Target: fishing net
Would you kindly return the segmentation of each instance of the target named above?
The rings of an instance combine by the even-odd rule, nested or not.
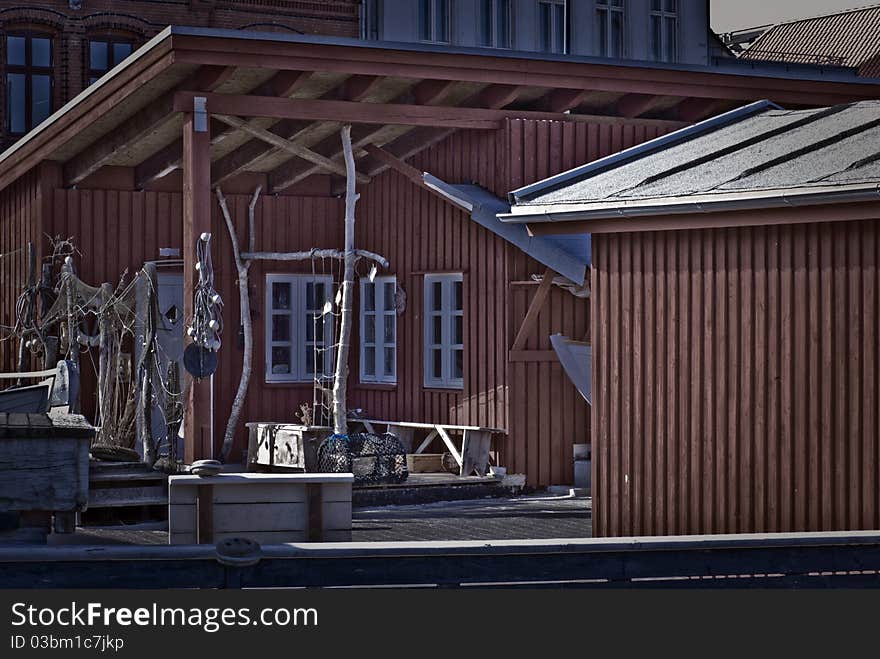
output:
[[[328,473],[353,473],[355,485],[395,484],[404,482],[408,476],[406,452],[401,442],[395,435],[388,433],[380,434],[359,433],[347,435],[334,434],[323,441],[318,449],[318,471]]]

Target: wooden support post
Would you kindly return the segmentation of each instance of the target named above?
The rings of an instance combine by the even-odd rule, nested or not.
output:
[[[523,349],[529,334],[533,329],[538,317],[539,313],[549,294],[552,283],[555,273],[551,268],[547,268],[536,293],[529,307],[525,317],[511,348],[512,351],[518,351]]]
[[[214,488],[211,484],[197,486],[196,512],[197,522],[196,529],[197,533],[196,544],[213,544],[214,540],[214,512],[213,508]]]
[[[197,243],[202,232],[211,232],[211,182],[210,137],[208,117],[204,107],[197,112],[191,107],[186,113],[183,125],[183,239],[184,271],[184,309],[186,322],[190,323],[193,316],[194,302],[194,291],[198,282],[198,274],[195,268]],[[194,459],[210,457],[213,438],[211,434],[212,425],[209,380],[193,380],[188,391],[184,423],[185,461],[191,463]]]

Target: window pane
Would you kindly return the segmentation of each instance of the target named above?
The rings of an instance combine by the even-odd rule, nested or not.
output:
[[[662,59],[661,40],[661,18],[657,16],[651,16],[651,40],[652,38],[651,46],[652,58],[658,61]]]
[[[550,19],[551,6],[547,3],[541,3],[539,7],[540,12],[539,19],[539,47],[542,52],[551,52],[551,17]]]
[[[609,56],[608,43],[608,34],[607,15],[608,13],[606,9],[597,9],[597,21],[599,28],[599,53],[603,56]]]
[[[434,0],[435,4],[435,39],[440,42],[448,42],[447,4],[448,0]]]
[[[442,344],[442,316],[436,314],[433,318],[433,325],[432,344]]]
[[[610,56],[621,58],[623,54],[622,42],[623,44],[623,21],[622,14],[615,11],[611,13],[611,45]]]
[[[461,379],[463,376],[463,350],[453,350],[453,370],[452,377],[455,379]]]
[[[395,352],[394,348],[384,348],[384,376],[394,376],[395,372],[394,368]]]
[[[661,0],[651,0],[651,7],[652,11],[660,11],[661,7]]]
[[[24,133],[26,130],[26,111],[25,78],[25,74],[7,74],[7,127],[10,133]]]
[[[421,0],[419,9],[420,11],[420,36],[422,40],[431,40],[431,23],[432,25],[431,10],[432,0]]]
[[[453,285],[453,310],[463,310],[463,302],[462,289],[463,283],[460,281],[455,281]]]
[[[114,66],[126,58],[132,51],[132,45],[128,43],[113,43],[113,64]]]
[[[677,3],[676,0],[665,0],[664,7],[665,11],[670,12],[675,12]]]
[[[375,343],[375,316],[366,316],[364,320],[364,339],[365,343]]]
[[[365,375],[371,376],[375,376],[375,348],[371,347],[366,347],[364,353],[365,353],[364,362],[364,371]]]
[[[31,60],[32,66],[39,67],[52,67],[51,54],[51,42],[50,38],[36,37],[31,38]]]
[[[32,126],[36,126],[51,114],[51,81],[49,76],[45,75],[34,75],[32,78]]]
[[[564,53],[565,35],[565,24],[564,5],[554,5],[554,36],[555,42],[553,45],[554,52],[560,53]]]
[[[452,344],[463,344],[463,316],[454,316],[452,319]]]
[[[384,344],[391,344],[395,343],[395,322],[396,318],[392,315],[384,315]]]
[[[316,316],[311,313],[307,313],[306,316],[305,326],[306,332],[305,340],[308,342],[315,342],[316,326]]]
[[[8,36],[6,44],[7,46],[7,64],[24,66],[26,64],[25,55],[25,50],[26,38],[19,36]]]
[[[290,341],[290,315],[279,315],[277,314],[272,316],[272,334],[271,332],[272,341],[282,342],[286,342]]]
[[[285,282],[272,283],[272,308],[279,310],[289,310],[291,307],[291,295],[290,297],[291,288],[290,284]]]
[[[489,46],[493,45],[492,38],[492,4],[493,0],[481,0],[481,8],[480,17],[481,21],[480,26],[480,45]]]
[[[498,5],[497,24],[497,41],[496,46],[502,48],[509,48],[511,44],[510,35],[510,0],[497,0]]]
[[[90,63],[90,69],[97,71],[104,71],[108,69],[108,45],[106,42],[96,41],[91,41],[89,45]]]
[[[433,283],[432,288],[432,309],[436,311],[442,311],[442,282],[438,281]]]
[[[676,19],[672,18],[664,18],[665,32],[664,36],[665,40],[665,60],[671,62],[676,60]]]
[[[432,351],[433,355],[433,377],[438,379],[442,379],[442,350],[438,349],[435,349]]]
[[[272,347],[272,358],[271,365],[273,374],[288,374],[291,372],[290,359],[291,351],[290,347]]]
[[[363,287],[363,294],[364,296],[363,303],[365,311],[375,311],[375,284],[371,283],[366,283]]]
[[[306,373],[310,375],[314,374],[316,371],[316,366],[320,360],[320,353],[312,346],[304,346],[304,362],[306,365]]]
[[[384,310],[389,311],[396,310],[396,284],[393,282],[387,282],[384,284],[383,301]]]

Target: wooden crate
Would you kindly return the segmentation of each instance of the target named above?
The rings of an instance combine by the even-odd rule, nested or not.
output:
[[[270,471],[276,468],[287,471],[317,471],[317,449],[321,442],[333,432],[331,428],[320,426],[309,426],[269,422],[255,422],[246,424],[249,430],[249,437],[247,467],[249,471]]]
[[[82,416],[53,413],[48,414],[0,413],[0,511],[40,511],[71,512],[84,510],[88,504],[89,481],[89,445],[96,431]]]
[[[443,453],[431,454],[424,453],[420,454],[407,454],[407,466],[410,473],[437,473],[445,471],[443,467]]]
[[[281,474],[241,473],[204,477],[189,475],[169,477],[169,544],[212,544],[225,539],[236,537],[248,538],[262,544],[318,541],[329,542],[351,541],[351,501],[353,474]]]

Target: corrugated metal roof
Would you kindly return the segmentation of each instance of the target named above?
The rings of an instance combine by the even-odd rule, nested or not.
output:
[[[542,237],[530,236],[525,226],[500,222],[497,215],[510,212],[510,205],[487,190],[475,184],[450,184],[426,172],[423,176],[425,184],[470,214],[473,220],[517,247],[536,260],[577,284],[584,284],[586,271],[590,264],[591,247],[589,235],[581,235]]]
[[[861,67],[860,74],[867,77],[880,77],[880,5],[873,5],[841,12],[782,23],[771,27],[741,55],[741,59],[816,64],[838,64],[851,67]]]
[[[533,188],[532,194],[518,195],[513,212],[534,213],[537,206],[552,214],[554,206],[613,207],[674,199],[709,203],[716,199],[796,191],[828,193],[861,185],[877,187],[880,182],[880,101],[866,101],[827,108],[791,111],[766,106],[756,113],[730,113],[728,121],[715,123],[711,131],[679,131],[686,139],[670,140],[671,135],[642,145],[629,156],[606,167],[585,167],[561,184]]]

